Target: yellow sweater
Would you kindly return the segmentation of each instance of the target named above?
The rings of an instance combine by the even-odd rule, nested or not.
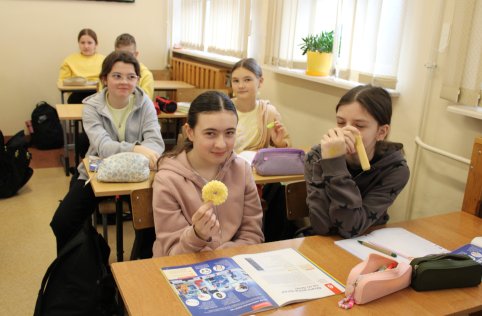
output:
[[[64,79],[79,76],[86,78],[89,81],[99,81],[99,75],[101,71],[102,64],[105,57],[102,55],[97,53],[91,56],[86,56],[79,53],[75,53],[68,56],[63,62],[60,67],[58,82],[61,84]]]
[[[153,75],[147,67],[141,63],[140,64],[140,75],[141,77],[139,83],[139,87],[143,89],[150,99],[153,100],[154,92],[154,82]]]

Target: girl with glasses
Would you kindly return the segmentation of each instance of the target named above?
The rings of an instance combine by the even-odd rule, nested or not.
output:
[[[84,100],[83,125],[90,142],[87,155],[105,158],[120,152],[134,152],[142,154],[149,159],[151,169],[155,169],[157,160],[164,150],[164,143],[161,136],[156,112],[151,100],[137,85],[139,74],[139,63],[132,54],[124,52],[113,52],[104,59],[100,76],[104,89]],[[57,250],[61,250],[64,244],[78,232],[94,210],[98,202],[93,192],[91,185],[87,183],[88,175],[83,163],[78,166],[78,177],[73,176],[69,191],[60,204],[54,215],[50,224],[57,239]]]

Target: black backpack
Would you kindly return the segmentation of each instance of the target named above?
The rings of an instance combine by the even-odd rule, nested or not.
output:
[[[108,264],[110,249],[104,239],[91,225],[82,228],[59,252],[57,257],[48,268],[41,285],[35,308],[34,316],[50,316],[113,315],[121,315],[121,310],[116,300],[116,286]]]
[[[14,135],[5,145],[3,133],[0,131],[0,198],[6,198],[15,195],[19,189],[25,185],[31,177],[34,171],[29,166],[32,157],[27,148],[27,144],[23,130]]]
[[[32,141],[32,145],[40,149],[50,149],[61,148],[63,145],[63,131],[56,109],[44,101],[40,101],[36,106],[31,115],[32,126],[33,128]]]

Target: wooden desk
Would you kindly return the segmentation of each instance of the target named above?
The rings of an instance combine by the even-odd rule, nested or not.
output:
[[[158,115],[158,118],[161,119],[186,119],[187,117],[187,113],[184,113],[176,111],[177,112],[171,113],[160,112]]]
[[[166,91],[167,93],[167,97],[172,100],[177,100],[176,93],[177,89],[195,88],[195,86],[190,84],[183,81],[169,80],[155,80],[154,83],[154,91]]]
[[[59,90],[61,94],[61,103],[63,104],[65,103],[64,98],[64,93],[78,92],[85,91],[92,91],[96,92],[98,87],[96,86],[98,85],[86,85],[70,86],[66,86],[62,84],[57,83],[57,87]]]
[[[283,182],[287,182],[300,181],[304,180],[304,174],[294,175],[273,176],[264,176],[258,175],[254,170],[253,172],[253,176],[256,184],[265,184]]]
[[[176,111],[177,112],[171,113],[159,112],[158,117],[159,120],[163,119],[168,120],[167,123],[168,126],[172,123],[174,124],[174,137],[170,138],[169,138],[164,137],[169,133],[165,133],[163,139],[166,145],[170,144],[175,146],[177,142],[177,138],[181,131],[182,127],[182,126],[186,121],[187,117],[187,113],[184,113]],[[168,122],[171,120],[174,120],[174,122]]]
[[[123,260],[123,236],[122,201],[120,196],[125,195],[129,195],[133,190],[149,188],[152,186],[152,182],[154,178],[155,172],[151,172],[148,180],[136,183],[111,183],[99,182],[95,177],[95,173],[90,171],[89,170],[89,161],[88,157],[83,159],[83,163],[87,170],[89,178],[93,178],[90,183],[96,197],[114,196],[116,204],[116,239],[117,257],[117,261],[122,262]]]
[[[254,253],[290,247],[296,249],[345,284],[349,271],[361,260],[333,244],[340,237],[328,237],[314,236],[309,237],[215,251],[181,255],[118,263],[112,263],[112,270],[125,304],[130,315],[188,315],[187,311],[159,270],[163,267],[193,263],[225,256],[231,256],[242,253]],[[341,310],[336,303],[343,297],[340,295],[289,305],[280,309],[263,312],[255,315],[331,315],[346,313],[352,315],[385,315],[389,313],[395,315],[437,315],[457,313],[467,313],[482,310],[482,284],[477,287],[424,292],[417,292],[408,288],[364,305],[357,305],[350,311]],[[468,242],[482,231],[482,219],[464,212],[455,212],[446,214],[386,225],[390,227],[403,227],[448,249],[453,249]]]
[[[154,91],[174,91],[178,89],[189,88],[195,88],[195,86],[190,84],[183,81],[167,80],[155,80],[154,83]]]
[[[176,100],[176,96],[175,92],[179,89],[191,88],[195,88],[195,86],[190,84],[183,81],[167,80],[154,80],[154,91],[165,91],[170,92],[167,97],[172,100]],[[177,139],[180,129],[180,127],[187,117],[187,113],[183,113],[177,112],[169,114],[162,112],[158,115],[159,119],[174,119],[175,127],[174,138],[165,138],[164,140],[166,145],[169,144],[174,145],[177,143]]]
[[[75,154],[75,166],[79,166],[78,165],[80,161],[79,156],[78,140],[79,132],[79,123],[82,119],[83,108],[83,104],[56,104],[55,107],[59,116],[59,120],[63,121],[63,128],[64,150],[64,155],[63,159],[66,176],[69,176],[69,170],[70,166],[69,161],[69,154],[68,150],[69,146],[67,138],[67,131],[68,121],[74,121],[74,138],[73,142]]]

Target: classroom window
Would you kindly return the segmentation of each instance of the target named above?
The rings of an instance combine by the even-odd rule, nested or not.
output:
[[[401,43],[405,0],[274,0],[269,2],[269,10],[267,30],[267,43],[265,57],[265,63],[274,66],[292,68],[306,68],[306,58],[300,49],[301,39],[309,34],[318,34],[324,31],[335,31],[333,62],[333,75],[340,78],[363,83],[370,83],[383,86],[387,88],[396,88],[399,54]]]
[[[247,56],[247,47],[249,27],[250,0],[182,0],[173,2],[173,10],[174,14],[173,25],[173,43],[177,44],[184,48],[196,50],[241,58]]]

